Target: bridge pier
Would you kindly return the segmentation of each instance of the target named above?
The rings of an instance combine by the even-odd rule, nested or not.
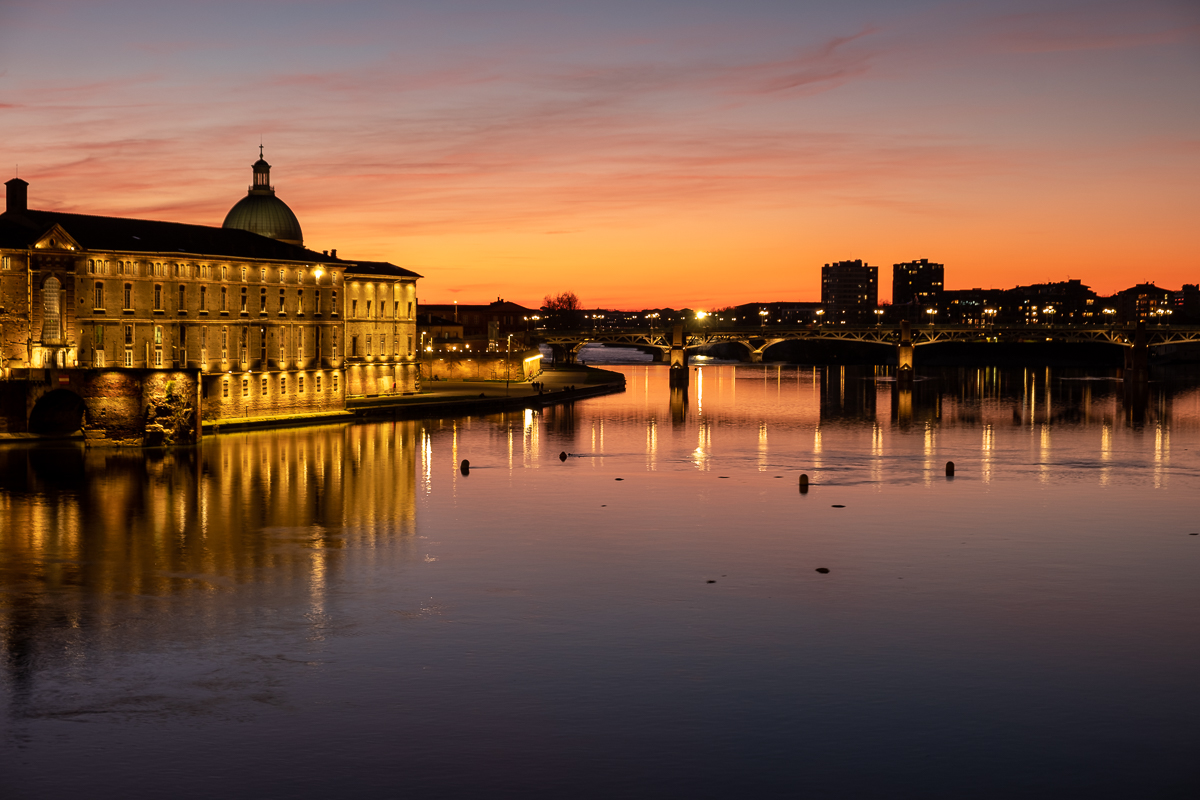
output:
[[[760,350],[751,350],[749,355],[750,363],[762,363],[763,357],[763,352]]]
[[[1125,379],[1143,382],[1148,381],[1149,371],[1149,345],[1146,330],[1146,325],[1145,321],[1138,321],[1132,346],[1126,348],[1125,355]]]
[[[901,324],[900,341],[897,347],[897,381],[905,385],[911,385],[914,374],[914,349],[912,341],[911,327],[909,321],[903,320]]]
[[[672,330],[671,339],[670,362],[670,373],[669,386],[674,387],[686,387],[689,383],[689,374],[683,325],[675,325]]]

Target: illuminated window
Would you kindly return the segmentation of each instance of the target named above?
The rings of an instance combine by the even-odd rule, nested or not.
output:
[[[303,290],[298,290],[297,295],[297,315],[304,315],[304,294]]]
[[[154,326],[154,345],[162,345],[163,341],[163,330],[161,326]]]
[[[332,289],[331,294],[331,314],[335,316],[338,315],[337,300],[337,291]]]

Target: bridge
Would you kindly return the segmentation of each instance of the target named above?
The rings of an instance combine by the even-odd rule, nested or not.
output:
[[[948,342],[1062,342],[1069,343],[1098,342],[1127,347],[1135,347],[1139,329],[1144,332],[1146,346],[1194,342],[1200,342],[1200,326],[1092,326],[1058,325],[920,326],[914,325],[909,328],[913,347]],[[719,342],[736,342],[745,347],[752,362],[760,362],[765,351],[776,344],[794,340],[832,340],[896,346],[902,342],[903,327],[864,326],[858,327],[829,325],[762,329],[722,328],[683,330],[684,348],[691,349]],[[667,355],[672,348],[673,330],[597,329],[545,333],[542,342],[575,355],[587,344],[623,345],[660,350]]]

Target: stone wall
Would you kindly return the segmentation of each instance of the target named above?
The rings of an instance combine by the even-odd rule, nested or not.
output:
[[[436,355],[421,362],[421,379],[430,381],[467,380],[524,381],[530,379],[541,370],[541,353],[537,350],[530,350],[522,353],[513,352],[511,361],[503,354],[488,353]]]
[[[206,423],[241,419],[298,416],[344,410],[346,389],[341,370],[302,370],[259,372],[238,372],[204,375],[201,396],[202,419]]]

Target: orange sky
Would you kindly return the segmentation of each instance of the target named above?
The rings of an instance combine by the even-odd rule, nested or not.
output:
[[[509,300],[536,306],[545,294],[573,289],[588,307],[713,306],[752,301],[818,299],[821,264],[860,257],[881,268],[881,298],[890,297],[890,264],[921,257],[945,263],[948,289],[1081,278],[1103,294],[1149,279],[1171,289],[1200,279],[1200,7],[1191,2],[1063,2],[788,4],[613,3],[587,10],[550,2],[437,3],[92,4],[0,1],[0,154],[19,167],[35,207],[216,224],[245,191],[261,135],[278,193],[299,215],[309,247],[401,264],[424,274],[419,293],[426,302]]]

